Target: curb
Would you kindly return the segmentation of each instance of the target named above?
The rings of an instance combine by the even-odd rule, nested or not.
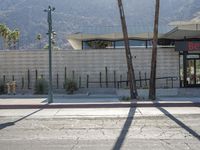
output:
[[[160,103],[154,102],[156,103],[123,103],[101,104],[93,104],[95,103],[87,104],[32,104],[34,105],[29,104],[25,104],[9,105],[0,105],[0,109],[53,109],[60,108],[58,109],[71,108],[121,108],[138,107],[200,107],[200,103]]]

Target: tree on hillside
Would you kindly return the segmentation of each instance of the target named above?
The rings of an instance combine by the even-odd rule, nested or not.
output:
[[[11,31],[10,35],[11,34],[12,47],[15,49],[16,49],[16,45],[18,41],[19,42],[20,31],[18,29],[14,29],[16,30]]]
[[[7,39],[10,32],[9,28],[5,25],[4,24],[0,24],[0,34],[3,39],[4,43],[4,44],[3,48],[6,49],[7,47]]]
[[[41,46],[42,35],[40,33],[36,35],[36,39],[39,43],[39,49],[43,48]]]
[[[5,49],[7,48],[11,49],[13,47],[15,50],[16,48],[16,44],[19,40],[20,32],[18,29],[16,29],[12,31],[5,25],[4,24],[0,24],[0,36],[3,38],[4,44],[3,48]]]

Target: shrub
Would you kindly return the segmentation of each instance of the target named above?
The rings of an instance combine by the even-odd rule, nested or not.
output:
[[[38,79],[35,84],[35,88],[34,91],[35,89],[35,94],[47,94],[48,92],[48,84],[46,80],[42,78],[40,79]]]
[[[68,80],[64,83],[64,87],[65,89],[68,93],[69,94],[73,94],[74,92],[74,91],[78,90],[77,85],[77,84],[74,80],[66,79]]]
[[[132,99],[128,96],[122,96],[120,99],[120,101],[124,101],[127,102],[131,100]]]
[[[4,85],[3,81],[0,80],[0,94],[5,94],[6,92],[5,87],[5,83]]]

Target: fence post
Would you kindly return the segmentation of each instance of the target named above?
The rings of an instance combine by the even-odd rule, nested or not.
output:
[[[57,72],[57,90],[59,87],[59,74]]]
[[[24,77],[22,77],[22,84],[21,89],[24,89]]]
[[[65,67],[64,78],[65,84],[67,80],[67,67]]]
[[[148,86],[147,81],[147,75],[145,71],[145,86],[147,87]]]
[[[87,75],[87,80],[86,87],[89,88],[89,75]]]
[[[114,88],[116,88],[116,71],[114,69]]]
[[[99,75],[100,84],[100,88],[102,88],[102,78],[101,71]]]
[[[4,74],[3,76],[3,81],[4,85],[6,81],[6,78]]]
[[[72,74],[72,79],[75,80],[75,71],[73,69]]]
[[[122,75],[120,75],[120,89],[122,86]]]
[[[129,73],[127,71],[127,80],[126,85],[128,88],[129,85],[129,81],[128,83],[129,79]]]
[[[27,84],[29,90],[30,88],[30,70],[28,68],[28,77],[27,75],[28,81],[28,86]]]
[[[166,88],[168,88],[168,77],[166,80]]]
[[[12,81],[15,81],[15,78],[13,74],[12,79]]]
[[[139,70],[139,75],[140,85],[140,89],[142,86],[142,81],[141,76],[141,72]]]
[[[106,88],[108,88],[108,71],[107,67],[105,67],[105,71],[106,79]]]
[[[81,88],[81,75],[79,78],[79,88]]]
[[[38,72],[36,68],[35,73],[35,79],[37,83],[38,77]]]
[[[171,78],[172,84],[172,89],[174,87],[173,84],[173,77]]]

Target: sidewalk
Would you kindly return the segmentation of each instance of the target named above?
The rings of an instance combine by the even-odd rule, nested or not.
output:
[[[47,95],[46,96],[42,96],[28,95],[29,96],[21,95],[11,95],[8,96],[4,95],[0,97],[0,109],[33,109],[40,108],[44,109],[51,108],[57,109],[55,108],[109,108],[130,107],[200,107],[200,98],[198,97],[160,97],[155,101],[149,101],[145,100],[141,101],[141,100],[136,103],[124,102],[120,102],[117,96],[115,95],[54,95],[54,102],[50,104],[48,104]]]

